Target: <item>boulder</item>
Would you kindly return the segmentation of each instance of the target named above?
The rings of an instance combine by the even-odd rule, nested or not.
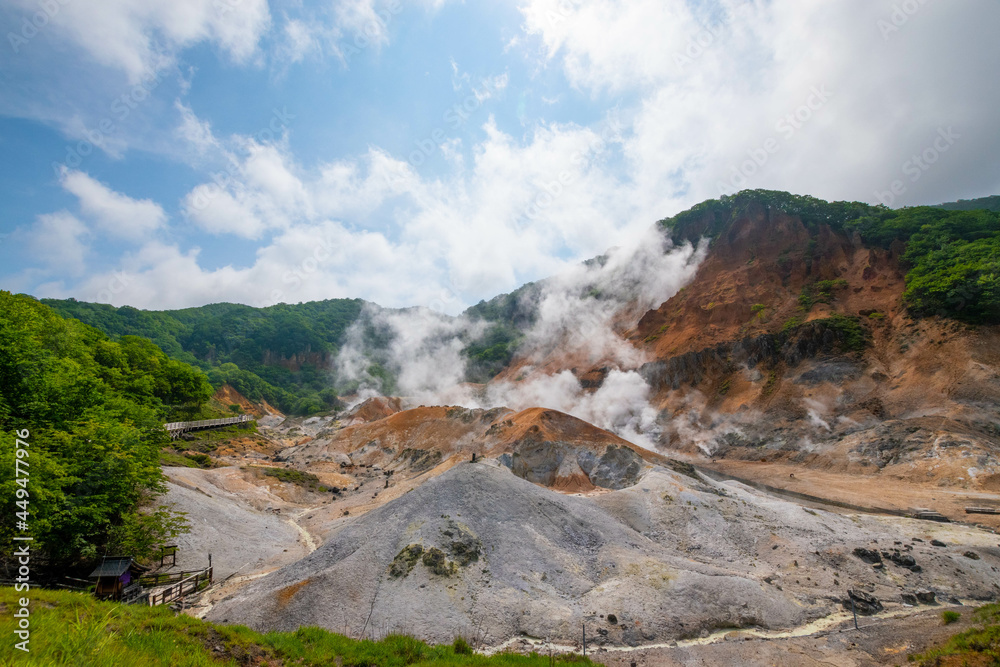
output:
[[[882,562],[882,556],[878,551],[866,549],[867,548],[858,547],[853,550],[854,555],[866,563],[871,564]]]
[[[883,610],[883,606],[879,600],[874,596],[863,591],[852,589],[848,591],[848,598],[843,601],[844,608],[850,612],[853,608],[858,614],[865,615],[873,615]]]

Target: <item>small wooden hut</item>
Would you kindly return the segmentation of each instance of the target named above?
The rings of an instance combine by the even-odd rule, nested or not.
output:
[[[97,580],[95,592],[95,596],[100,599],[112,599],[118,601],[122,600],[129,590],[138,587],[139,577],[149,569],[134,562],[132,557],[106,557],[98,567],[88,577]]]

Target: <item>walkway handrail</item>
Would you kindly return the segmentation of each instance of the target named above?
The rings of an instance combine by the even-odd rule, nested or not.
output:
[[[211,587],[213,576],[213,568],[209,567],[201,571],[199,571],[159,591],[148,593],[148,602],[149,606],[158,606],[182,597],[190,593],[197,592],[200,588],[202,583],[207,582]]]
[[[253,415],[244,414],[235,417],[187,422],[174,422],[164,424],[164,428],[168,431],[179,431],[192,429],[235,424],[248,422],[254,419]]]

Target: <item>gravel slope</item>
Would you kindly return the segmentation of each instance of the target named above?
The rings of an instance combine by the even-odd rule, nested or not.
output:
[[[186,514],[191,530],[175,539],[178,546],[177,564],[180,569],[189,570],[207,567],[208,554],[212,554],[215,580],[221,580],[237,571],[244,575],[272,570],[299,559],[308,552],[295,526],[288,522],[292,507],[275,497],[269,503],[266,489],[256,489],[254,494],[226,489],[226,485],[243,479],[237,478],[238,469],[201,470],[182,468],[164,468],[168,478],[168,491],[160,502]],[[283,512],[261,511],[258,507],[273,506]]]
[[[461,634],[494,645],[520,633],[572,642],[579,638],[581,622],[589,623],[595,643],[636,645],[704,634],[718,628],[755,626],[776,629],[794,627],[838,609],[847,585],[865,587],[891,604],[902,589],[932,588],[942,595],[988,598],[997,593],[995,567],[1000,561],[995,535],[901,519],[849,516],[810,510],[734,485],[709,484],[661,468],[647,474],[635,487],[590,497],[565,496],[522,480],[491,460],[475,464],[463,463],[405,495],[346,524],[313,554],[253,583],[217,605],[208,617],[262,629],[293,630],[303,625],[318,625],[357,636],[363,628],[400,630],[440,643]],[[916,574],[889,564],[880,572],[850,554],[855,547],[872,545],[874,539],[886,546],[905,540],[925,571]],[[981,560],[964,559],[955,549],[937,549],[911,539],[941,529],[950,538],[978,548]]]

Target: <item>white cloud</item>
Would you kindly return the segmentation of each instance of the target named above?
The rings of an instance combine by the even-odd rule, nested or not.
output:
[[[576,261],[637,238],[657,219],[719,194],[718,184],[783,189],[830,198],[868,199],[901,176],[901,163],[933,142],[939,126],[953,126],[963,138],[898,203],[911,203],[980,194],[1000,182],[1000,133],[995,130],[1000,88],[981,85],[992,78],[990,62],[1000,61],[1000,43],[980,37],[1000,11],[994,4],[972,2],[967,11],[929,2],[886,42],[877,21],[892,12],[892,2],[803,3],[786,0],[750,3],[720,0],[714,13],[695,14],[705,3],[596,0],[579,5],[548,0],[522,0],[526,37],[511,48],[542,44],[545,62],[599,102],[610,94],[624,108],[593,125],[527,121],[523,136],[506,133],[491,119],[482,125],[479,143],[461,144],[450,128],[440,137],[417,137],[410,154],[392,154],[374,145],[360,154],[304,165],[291,153],[287,138],[216,137],[210,125],[181,103],[177,134],[213,179],[206,178],[182,198],[183,214],[203,231],[267,241],[237,282],[203,268],[190,272],[199,282],[179,281],[169,298],[157,284],[116,298],[139,305],[159,305],[160,296],[193,305],[209,300],[269,299],[274,292],[291,301],[337,295],[366,297],[387,306],[430,305],[451,312],[529,280],[556,273]],[[304,280],[284,281],[313,251],[292,242],[330,224],[338,230],[338,249]],[[336,4],[342,38],[390,5],[371,0]],[[199,264],[199,256],[177,249],[153,255],[165,262]],[[752,161],[771,138],[779,148],[759,165]],[[947,60],[927,43],[953,46],[975,42],[976,49],[950,48]],[[441,156],[451,168],[434,174],[423,164]],[[505,73],[490,80],[491,92],[513,85]],[[474,86],[453,64],[460,88]],[[139,274],[156,275],[155,264],[145,263]],[[809,118],[799,123],[793,116],[804,109]],[[203,284],[224,290],[209,296]]]
[[[310,55],[322,53],[325,29],[310,22],[296,19],[289,19],[285,24],[283,31],[282,42],[279,48],[279,55],[291,63],[300,62]]]
[[[603,133],[571,124],[538,126],[530,140],[523,144],[499,130],[491,118],[483,128],[488,138],[473,148],[471,165],[467,168],[455,142],[436,144],[430,138],[410,158],[416,165],[439,149],[456,169],[446,178],[424,179],[412,165],[375,148],[357,158],[330,162],[310,171],[295,163],[283,139],[264,144],[239,135],[220,143],[192,113],[184,122],[196,145],[216,147],[216,160],[229,163],[212,181],[196,186],[183,200],[186,217],[206,231],[257,239],[274,230],[290,231],[332,219],[349,220],[352,228],[377,230],[400,266],[410,265],[401,258],[419,256],[435,269],[409,278],[437,286],[430,290],[444,296],[431,298],[453,312],[465,302],[493,295],[496,290],[516,287],[526,277],[557,271],[569,262],[604,251],[610,239],[630,238],[652,224],[653,214],[637,212],[602,165],[607,156],[621,150],[622,140],[616,118],[608,118]],[[393,295],[387,275],[378,277],[386,286],[374,288],[390,306],[413,305],[400,294]]]
[[[79,276],[84,272],[89,248],[86,239],[89,235],[86,225],[68,211],[59,211],[54,213],[39,215],[31,227],[26,229],[22,228],[15,231],[13,240],[24,242],[31,255],[38,258],[54,273],[64,276]]]
[[[310,57],[321,57],[326,54],[334,56],[345,66],[350,66],[352,60],[370,49],[376,53],[390,43],[392,32],[402,13],[413,6],[432,13],[440,9],[449,0],[335,0],[329,3],[306,8],[300,6],[298,15],[286,17],[276,49],[277,61],[284,66],[301,62]]]
[[[65,297],[71,295],[81,299],[159,309],[180,308],[227,300],[258,306],[333,298],[353,298],[362,293],[386,302],[397,298],[414,302],[429,301],[435,293],[429,282],[414,281],[413,275],[436,275],[433,261],[409,254],[377,233],[351,230],[336,222],[323,221],[311,224],[302,224],[280,232],[257,252],[255,261],[248,267],[225,266],[209,270],[202,265],[199,248],[184,251],[176,245],[153,241],[122,257],[120,269],[92,275],[72,287],[58,285],[50,291],[38,291],[37,296]],[[109,293],[107,286],[117,280],[117,288]]]
[[[112,190],[82,171],[63,171],[61,182],[64,188],[79,198],[81,210],[92,219],[99,228],[112,236],[135,241],[145,238],[151,233],[165,225],[167,216],[159,205],[148,199],[137,200]]]
[[[598,97],[609,93],[635,95],[633,130],[626,147],[629,184],[644,207],[671,212],[720,193],[720,184],[731,191],[745,187],[782,189],[824,197],[873,201],[898,178],[907,189],[893,204],[927,203],[990,191],[1000,179],[1000,169],[992,157],[1000,147],[995,115],[985,111],[1000,104],[1000,88],[976,84],[993,78],[991,66],[1000,59],[1000,44],[989,37],[989,26],[1000,22],[1000,5],[980,0],[959,7],[942,3],[914,3],[915,11],[899,15],[898,3],[888,0],[822,3],[793,0],[722,0],[712,3],[652,0],[595,0],[579,4],[556,0],[525,0],[520,3],[525,32],[540,42],[546,63],[559,67],[571,84]],[[917,181],[908,180],[900,168],[907,159],[929,147],[939,128],[952,126],[964,135],[960,145]],[[814,88],[831,92],[826,101],[804,111]],[[760,165],[749,162],[771,138],[776,148]],[[810,117],[795,127],[795,113]],[[777,125],[791,113],[794,122]]]
[[[51,14],[50,23],[97,62],[108,67],[122,70],[134,85],[174,62],[177,53],[182,49],[204,41],[214,43],[238,63],[246,62],[256,51],[258,42],[271,23],[267,0],[76,0],[72,2],[59,2]],[[39,11],[39,3],[35,0],[10,0],[29,15]]]
[[[218,235],[229,234],[249,239],[259,239],[267,228],[267,224],[258,217],[251,204],[244,200],[238,200],[234,195],[214,184],[202,184],[194,188],[183,200],[184,214],[205,231]]]
[[[210,152],[219,152],[223,147],[213,134],[210,123],[197,117],[191,108],[177,101],[174,106],[181,116],[180,123],[176,130],[177,136],[200,157]]]

